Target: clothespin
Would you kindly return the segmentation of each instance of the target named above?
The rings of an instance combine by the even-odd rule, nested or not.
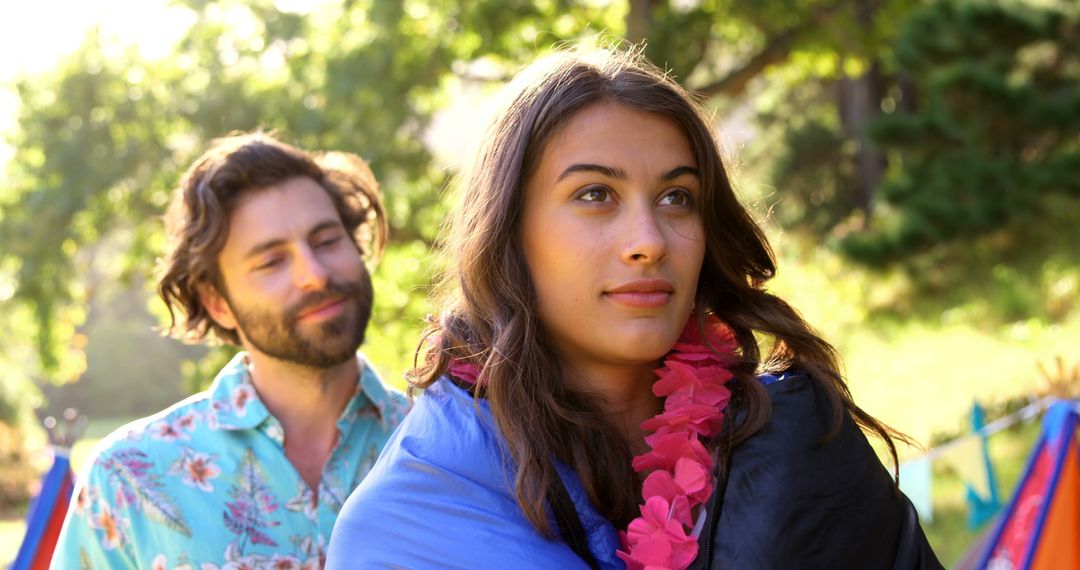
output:
[[[85,430],[87,422],[87,417],[78,413],[75,408],[66,408],[63,413],[60,422],[54,416],[47,416],[43,421],[50,445],[59,450],[69,451],[76,441],[81,437]]]

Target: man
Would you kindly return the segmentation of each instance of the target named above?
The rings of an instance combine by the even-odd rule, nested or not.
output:
[[[260,133],[219,139],[183,176],[165,220],[170,245],[161,263],[160,293],[172,316],[171,333],[194,341],[214,337],[244,348],[219,374],[210,388],[160,413],[125,426],[104,440],[79,484],[53,559],[52,568],[188,568],[195,570],[254,568],[319,568],[340,505],[372,466],[382,446],[407,411],[407,399],[387,389],[358,352],[371,311],[373,287],[364,261],[376,258],[385,239],[386,225],[375,178],[359,156],[338,153],[312,155]]]

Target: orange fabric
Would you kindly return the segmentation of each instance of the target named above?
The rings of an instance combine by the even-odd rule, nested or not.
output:
[[[1047,517],[1043,526],[1030,568],[1034,570],[1050,570],[1066,568],[1080,568],[1080,460],[1075,443],[1070,438],[1069,447],[1059,481],[1050,498],[1051,503]]]

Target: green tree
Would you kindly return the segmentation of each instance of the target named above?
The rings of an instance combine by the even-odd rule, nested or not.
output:
[[[860,260],[895,260],[939,239],[960,239],[969,232],[1037,214],[1050,202],[1030,197],[1074,192],[1075,129],[1076,11],[951,0],[926,6],[913,0],[636,0],[609,2],[473,0],[341,1],[304,13],[280,12],[270,0],[184,0],[195,22],[168,57],[153,61],[91,33],[83,47],[50,73],[18,81],[22,112],[10,141],[16,152],[0,194],[0,319],[17,319],[41,362],[25,369],[38,381],[74,379],[86,365],[76,335],[98,290],[87,276],[95,266],[102,280],[146,279],[162,243],[159,215],[180,172],[211,139],[234,129],[272,128],[304,147],[352,150],[368,159],[382,182],[393,236],[376,278],[377,303],[367,349],[395,378],[408,366],[427,305],[427,286],[438,261],[428,253],[437,236],[448,172],[435,165],[423,140],[433,117],[464,84],[498,83],[540,51],[596,33],[648,42],[644,53],[722,113],[746,105],[752,95],[763,135],[756,154],[772,173],[780,221],[816,236],[838,235],[845,250]],[[105,265],[93,245],[108,236],[119,236],[125,255]],[[221,350],[186,373],[200,383],[227,352]],[[954,228],[946,210],[971,214]]]
[[[85,355],[73,340],[95,291],[84,277],[96,262],[91,245],[110,235],[124,235],[126,255],[107,269],[101,279],[145,279],[161,246],[160,214],[182,168],[213,138],[233,130],[274,129],[304,147],[354,151],[367,158],[382,182],[393,236],[375,280],[379,293],[368,347],[387,360],[391,371],[400,372],[409,360],[426,307],[426,288],[433,266],[428,255],[442,214],[440,195],[447,174],[434,166],[422,140],[433,113],[445,103],[455,75],[471,73],[470,62],[486,57],[497,65],[529,57],[534,50],[573,38],[616,17],[612,9],[573,6],[568,2],[470,2],[351,2],[325,5],[311,13],[282,13],[271,2],[193,1],[183,3],[195,16],[195,23],[170,57],[151,62],[92,33],[83,46],[51,73],[19,80],[17,87],[22,104],[17,130],[9,139],[16,150],[0,200],[1,267],[14,292],[3,306],[3,311],[31,311],[32,319],[23,319],[41,360],[39,379],[69,380],[81,374]]]
[[[868,127],[877,142],[891,156],[891,173],[880,189],[885,207],[873,231],[848,236],[843,242],[844,250],[857,259],[879,264],[912,256],[943,243],[971,241],[990,234],[1013,231],[1034,237],[1024,226],[1043,225],[1058,218],[1054,209],[1076,208],[1080,187],[1080,9],[1026,6],[1018,3],[944,2],[926,6],[908,18],[894,50],[898,66],[914,80],[920,95],[917,108],[882,117]],[[1038,246],[1025,238],[1022,248],[1030,250]]]

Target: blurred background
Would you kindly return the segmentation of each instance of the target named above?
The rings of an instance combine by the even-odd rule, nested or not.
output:
[[[270,129],[303,148],[349,150],[366,157],[381,181],[393,233],[375,278],[376,308],[364,350],[388,380],[402,387],[428,306],[427,289],[440,261],[434,255],[448,182],[478,136],[493,93],[522,65],[560,44],[646,41],[645,54],[702,98],[713,117],[740,195],[766,226],[781,261],[772,289],[792,302],[842,353],[853,397],[868,411],[923,445],[899,450],[906,461],[970,432],[972,402],[982,403],[991,422],[1049,394],[1075,397],[1080,378],[1080,4],[1067,0],[460,0],[94,0],[39,0],[0,8],[0,494],[0,566],[12,560],[22,537],[26,509],[52,459],[40,419],[73,406],[89,418],[88,430],[71,458],[77,470],[96,439],[130,420],[156,411],[209,384],[230,350],[187,346],[157,335],[165,310],[153,293],[153,266],[163,244],[160,216],[179,175],[212,139],[233,130]],[[933,517],[923,523],[943,562],[953,564],[982,529],[968,521],[964,470],[944,460],[933,465]],[[1037,423],[1019,422],[988,441],[997,483],[1006,498],[1019,477],[1038,431]]]

